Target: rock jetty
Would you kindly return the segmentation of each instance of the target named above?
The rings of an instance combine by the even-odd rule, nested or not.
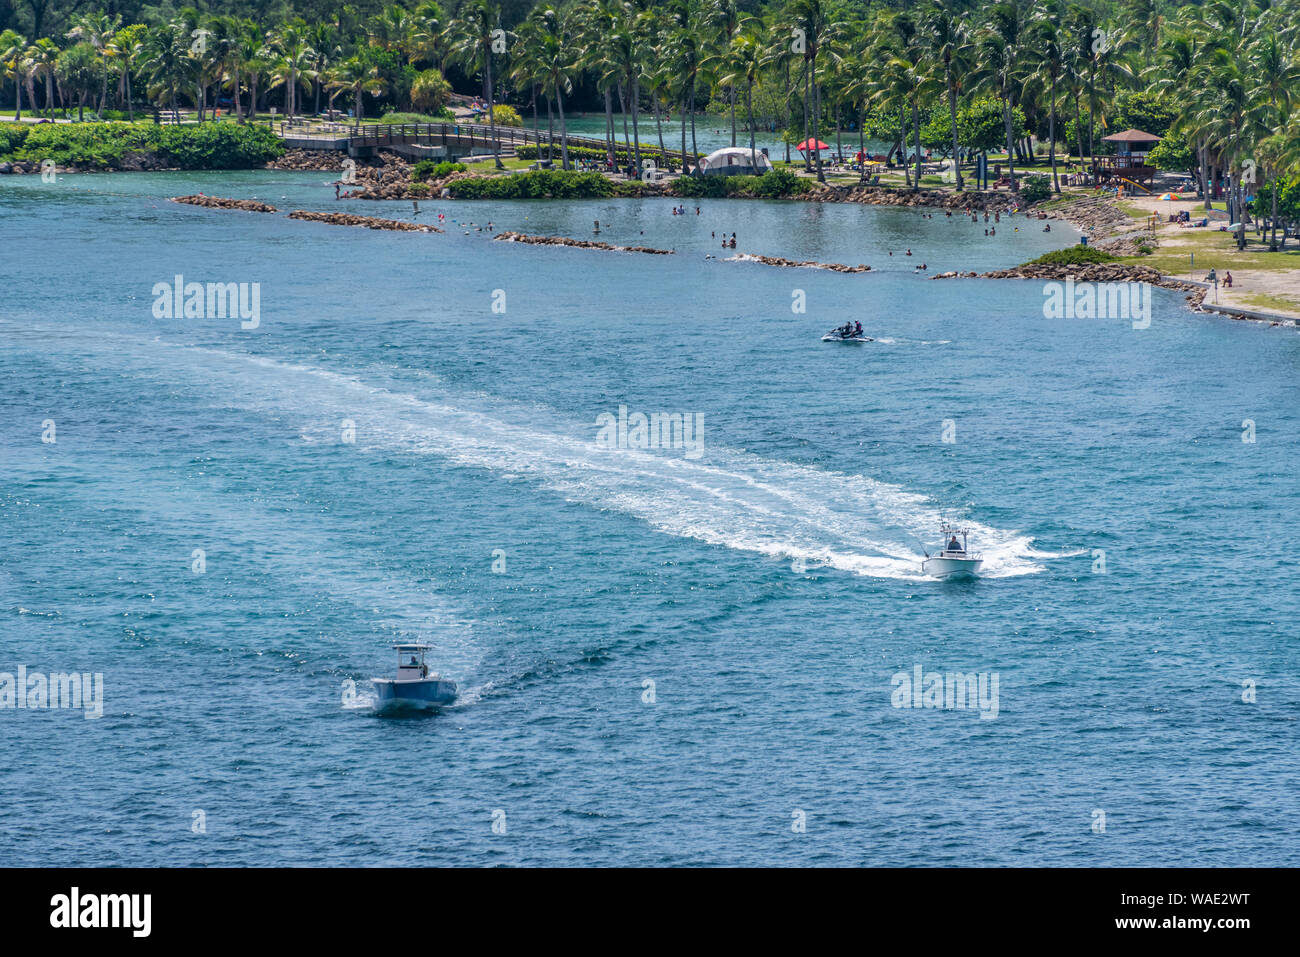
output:
[[[334,213],[294,210],[287,215],[291,219],[318,222],[334,225],[357,226],[379,230],[388,230],[431,233],[443,233],[443,230],[431,225],[340,213]]]
[[[824,263],[813,261],[798,261],[777,257],[773,257],[747,253],[729,257],[723,261],[736,262],[755,262],[771,266],[801,268],[814,268],[846,273],[861,273],[870,271],[871,266],[863,264],[853,266],[835,263]]]
[[[1063,281],[1071,279],[1078,283],[1140,282],[1163,288],[1187,292],[1187,299],[1194,309],[1199,307],[1207,291],[1204,286],[1167,277],[1151,266],[1114,263],[1101,263],[1078,265],[1032,263],[1011,268],[982,273],[949,271],[930,276],[932,280],[960,278],[1007,279],[1028,279],[1044,281]]]
[[[539,245],[552,245],[605,250],[642,253],[656,255],[671,255],[675,251],[641,246],[619,246],[597,241],[580,240],[563,237],[530,235],[511,231],[504,231],[493,237],[497,241],[518,242]]]
[[[211,208],[239,210],[266,213],[274,213],[278,211],[275,206],[252,200],[234,199],[196,194],[170,198],[172,202],[180,203]]]
[[[818,202],[835,202],[893,206],[939,208],[960,212],[1008,212],[1021,204],[1018,196],[1011,192],[931,190],[914,190],[904,187],[872,186],[822,186],[801,194],[795,198]]]

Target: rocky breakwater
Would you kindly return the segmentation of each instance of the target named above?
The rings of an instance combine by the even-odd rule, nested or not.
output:
[[[913,190],[903,187],[864,186],[819,186],[797,197],[808,201],[856,203],[872,205],[937,208],[959,212],[1008,212],[1021,204],[1017,194],[1007,192],[997,193],[993,192],[941,190]]]
[[[431,225],[340,213],[333,213],[296,210],[288,214],[289,219],[318,222],[334,225],[361,227],[372,229],[430,233],[443,233],[443,230]]]
[[[675,251],[641,246],[620,246],[597,241],[580,240],[563,237],[530,235],[511,231],[503,231],[494,237],[495,241],[518,242],[537,245],[567,246],[580,248],[642,253],[656,255],[671,255]]]
[[[234,199],[197,194],[170,198],[172,202],[180,203],[211,208],[248,211],[266,213],[274,213],[278,211],[276,207],[268,204],[252,200]]]
[[[853,266],[836,263],[823,263],[815,261],[799,261],[778,257],[773,257],[746,253],[725,258],[729,262],[755,262],[772,266],[798,268],[810,268],[821,269],[845,273],[861,273],[870,271],[871,266],[863,264]]]
[[[1066,221],[1080,231],[1096,239],[1100,239],[1131,230],[1138,225],[1127,213],[1117,207],[1109,197],[1090,196],[1076,199],[1037,214],[1044,218],[1051,218]]]
[[[929,279],[936,280],[959,278],[1006,279],[1027,279],[1045,281],[1061,281],[1072,280],[1077,283],[1115,283],[1119,282],[1142,283],[1188,293],[1187,299],[1193,308],[1198,308],[1206,293],[1205,287],[1192,283],[1166,277],[1151,266],[1113,263],[1100,263],[1081,265],[1031,263],[1015,267],[983,273],[949,271],[934,275]]]
[[[266,164],[267,169],[334,172],[342,175],[346,170],[353,169],[360,175],[361,171],[377,165],[383,165],[383,160],[350,160],[344,152],[330,150],[314,150],[292,149],[286,151],[282,156]]]

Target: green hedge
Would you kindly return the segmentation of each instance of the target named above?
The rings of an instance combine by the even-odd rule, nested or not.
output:
[[[23,143],[30,128],[22,123],[0,123],[0,159],[11,158],[9,154],[20,147]]]
[[[453,172],[462,172],[468,169],[465,163],[429,160],[419,160],[411,170],[411,179],[416,182],[422,182],[432,179],[440,179]]]
[[[106,169],[120,168],[125,154],[133,152],[155,155],[166,166],[184,169],[238,169],[258,167],[282,155],[285,147],[268,127],[221,122],[179,126],[161,126],[142,122],[133,124],[122,123],[42,124],[27,128],[25,137],[17,145],[0,142],[0,158],[37,161],[51,159],[61,166],[87,166]]]
[[[683,176],[672,182],[669,189],[676,195],[685,198],[720,198],[733,197],[777,199],[794,197],[812,189],[811,183],[788,170],[771,170],[759,176],[742,175],[722,176]]]
[[[1031,264],[1066,265],[1087,265],[1114,261],[1117,257],[1095,247],[1079,245],[1075,245],[1064,249],[1052,251],[1030,261]]]
[[[570,145],[568,151],[571,162],[580,159],[587,161],[605,162],[608,153],[600,149]],[[524,144],[516,147],[515,152],[518,159],[534,160],[547,154],[547,146]],[[621,145],[615,152],[616,163],[620,166],[626,165],[629,160],[629,152]],[[642,159],[652,158],[660,165],[656,148],[642,145]],[[563,156],[560,140],[556,137],[554,149],[554,163],[562,162]],[[647,156],[650,149],[655,151],[654,156]],[[635,160],[635,152],[631,157]]]
[[[553,170],[537,170],[505,176],[461,179],[447,184],[452,196],[461,199],[595,198],[640,195],[640,184],[617,184],[599,173]]]

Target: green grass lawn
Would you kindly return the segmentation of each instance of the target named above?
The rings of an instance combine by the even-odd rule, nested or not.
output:
[[[1247,269],[1269,271],[1282,271],[1300,269],[1300,245],[1290,245],[1284,251],[1269,253],[1267,242],[1256,241],[1248,237],[1246,248],[1239,252],[1229,233],[1208,229],[1188,229],[1176,231],[1163,230],[1158,234],[1161,243],[1151,255],[1127,258],[1122,261],[1150,265],[1166,274],[1185,277],[1190,275],[1200,281],[1212,267],[1221,272],[1231,269]]]

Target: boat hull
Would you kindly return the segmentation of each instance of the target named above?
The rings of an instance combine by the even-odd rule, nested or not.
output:
[[[457,696],[457,686],[455,682],[439,678],[409,680],[381,679],[376,678],[371,680],[375,690],[375,711],[425,710],[434,709],[453,703]]]
[[[972,558],[937,557],[924,560],[922,564],[923,573],[932,577],[945,579],[969,577],[975,577],[982,566],[982,559]]]

